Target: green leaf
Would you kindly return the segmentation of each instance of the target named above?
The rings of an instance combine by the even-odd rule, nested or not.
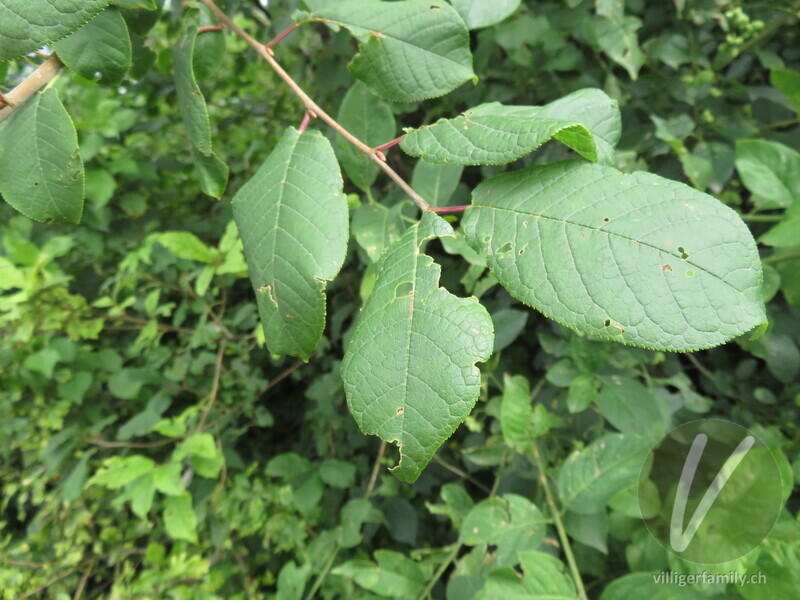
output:
[[[166,495],[177,496],[185,493],[185,489],[181,477],[181,471],[182,465],[178,462],[171,462],[166,464],[158,466],[153,472],[153,481],[155,489]]]
[[[639,600],[644,597],[650,600],[706,600],[709,596],[701,591],[690,586],[681,586],[670,584],[657,583],[651,573],[632,573],[624,576],[611,582],[605,589],[601,595],[599,600]]]
[[[178,258],[212,264],[221,260],[221,253],[216,249],[208,246],[192,233],[187,231],[172,231],[155,234],[154,240],[164,246],[174,255]]]
[[[353,234],[357,242],[366,252],[371,261],[377,261],[385,249],[400,238],[406,227],[402,212],[405,203],[401,202],[388,207],[378,204],[363,205],[354,211],[351,226]]]
[[[418,160],[412,174],[412,188],[433,206],[446,206],[459,183],[463,172],[463,166],[455,166],[436,164],[422,160]]]
[[[379,98],[371,93],[366,85],[357,81],[348,91],[343,100],[337,118],[340,124],[360,140],[371,147],[376,147],[395,138],[396,126],[394,116],[388,105]],[[341,136],[338,139],[338,153],[342,166],[354,185],[366,192],[374,182],[380,170],[376,164]]]
[[[55,89],[51,88],[39,93],[12,113],[10,117],[0,125],[0,139],[16,141],[12,144],[4,143],[0,149],[0,192],[6,201],[20,212],[37,221],[71,223],[80,223],[83,210],[84,188],[84,170],[79,151],[76,131],[71,119],[62,104]]]
[[[789,101],[794,108],[795,112],[800,113],[800,72],[795,70],[787,69],[778,69],[770,72],[770,83],[782,93]]]
[[[470,30],[487,27],[499,23],[515,12],[521,4],[521,0],[451,0],[452,5],[459,13]]]
[[[123,457],[115,456],[105,460],[102,466],[98,471],[91,479],[89,485],[100,485],[109,489],[119,489],[141,476],[152,471],[155,467],[155,463],[149,458],[139,455],[133,455],[128,457]]]
[[[109,4],[109,0],[60,0],[56,2],[52,0],[3,0],[2,17],[0,21],[0,60],[7,60],[17,58],[67,36],[81,27]]]
[[[595,28],[595,33],[598,44],[602,51],[618,64],[625,68],[632,79],[636,80],[640,68],[644,63],[646,58],[639,46],[636,33],[643,23],[637,18],[630,16],[623,16],[619,13],[612,18],[599,20]]]
[[[379,550],[375,552],[376,564],[366,560],[349,560],[333,569],[331,573],[352,579],[363,588],[378,593],[382,596],[393,598],[416,598],[422,591],[426,582],[425,574],[415,562],[400,553],[388,550]]]
[[[800,171],[800,153],[782,144],[761,139],[736,140],[736,167],[745,186],[758,197],[752,199],[759,208],[785,208],[800,200],[800,179],[797,175]]]
[[[594,400],[600,412],[607,421],[622,433],[639,433],[659,436],[664,434],[670,425],[669,412],[663,397],[646,387],[637,380],[632,378],[615,375],[602,377],[602,390]]]
[[[182,495],[174,496],[167,496],[164,501],[164,507],[163,511],[165,527],[168,535],[173,539],[180,539],[188,541],[192,543],[197,543],[197,525],[196,516],[192,504],[192,497],[188,492]]]
[[[155,490],[154,479],[154,472],[150,471],[136,479],[126,486],[125,492],[117,499],[121,501],[131,500],[131,509],[139,518],[145,519],[151,508]]]
[[[541,412],[537,414],[532,403],[530,387],[528,381],[524,376],[518,375],[512,377],[506,374],[504,380],[500,417],[503,436],[508,445],[523,444],[528,444],[537,437],[546,434],[549,429],[549,420],[545,411],[543,420]],[[545,408],[537,404],[537,409]]]
[[[552,138],[557,139],[589,160],[613,164],[613,147],[619,139],[621,128],[619,111],[615,101],[599,90],[585,88],[545,106],[506,106],[496,102],[480,105],[453,119],[445,119],[415,130],[408,130],[400,145],[406,153],[434,163],[456,165],[502,164],[514,161],[530,153]]]
[[[239,191],[232,201],[235,220],[241,236],[253,286],[256,294],[267,345],[272,353],[295,355],[307,360],[321,336],[325,325],[325,285],[338,274],[346,254],[348,234],[348,208],[339,167],[331,145],[323,135],[315,131],[300,132],[290,127],[273,151],[254,176]]]
[[[132,51],[130,38],[125,20],[117,9],[111,7],[102,12],[88,23],[66,38],[56,43],[54,47],[59,57],[68,67],[87,79],[94,80],[109,84],[118,84],[132,64]]]
[[[436,450],[469,414],[479,394],[480,373],[474,364],[489,359],[493,344],[492,323],[488,314],[475,298],[460,299],[438,286],[440,268],[421,249],[422,242],[433,237],[453,235],[451,226],[432,212],[425,212],[420,222],[407,230],[403,237],[386,250],[377,266],[378,274],[375,286],[356,322],[353,336],[347,348],[342,366],[342,374],[349,407],[362,431],[399,444],[401,459],[393,472],[403,481],[414,482]]]
[[[467,209],[462,226],[471,245],[485,254],[494,275],[511,295],[564,325],[604,338],[658,350],[691,351],[719,345],[767,320],[760,293],[761,266],[757,248],[748,229],[735,212],[714,199],[683,184],[645,173],[623,174],[604,166],[569,161],[502,174],[483,182],[473,191],[473,207]]]
[[[526,551],[520,553],[520,560],[524,573],[524,577],[512,568],[506,568],[495,570],[489,575],[484,588],[476,598],[482,600],[577,600],[578,596],[575,590],[574,584],[567,574],[565,565],[552,555],[537,551]]]
[[[215,198],[221,198],[227,185],[229,170],[226,164],[213,152],[210,122],[205,100],[195,78],[193,65],[194,49],[197,37],[197,19],[190,19],[181,38],[174,46],[172,54],[178,103],[183,121],[188,131],[194,161],[202,191]]]
[[[650,447],[651,439],[631,434],[607,434],[597,439],[584,449],[575,451],[566,459],[557,475],[557,485],[564,508],[579,514],[594,514],[604,509],[608,500],[613,494],[634,482],[639,474]]]
[[[444,95],[474,76],[467,29],[455,9],[442,0],[408,0],[396,2],[377,2],[373,0],[343,0],[325,6],[311,15],[309,19],[336,23],[348,29],[359,41],[359,53],[350,64],[351,73],[381,96],[394,101],[413,102]]]

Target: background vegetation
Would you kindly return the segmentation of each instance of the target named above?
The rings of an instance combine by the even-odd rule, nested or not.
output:
[[[700,568],[669,556],[644,529],[631,487],[620,490],[594,515],[561,514],[589,597],[611,600],[634,598],[786,599],[800,594],[800,507],[791,483],[800,475],[800,319],[800,33],[797,1],[727,3],[715,0],[625,1],[603,0],[526,1],[502,23],[471,32],[478,83],[426,103],[387,104],[399,126],[418,126],[486,101],[539,105],[584,87],[600,87],[619,102],[624,121],[617,166],[626,171],[645,169],[705,190],[739,211],[761,243],[770,326],[764,336],[689,355],[654,352],[603,342],[567,330],[516,303],[459,240],[428,248],[443,267],[442,284],[458,295],[479,295],[495,320],[497,353],[483,368],[483,388],[477,408],[414,485],[403,484],[385,469],[397,461],[391,447],[381,456],[379,439],[362,436],[346,407],[339,371],[343,345],[374,276],[375,240],[394,240],[416,215],[404,196],[383,177],[366,194],[349,183],[353,238],[343,272],[329,290],[328,327],[309,364],[269,355],[264,343],[229,200],[262,162],[288,124],[300,124],[303,108],[247,46],[232,35],[201,33],[194,67],[209,107],[216,153],[231,166],[229,188],[220,202],[200,193],[184,125],[177,111],[171,51],[180,34],[180,4],[156,11],[130,7],[124,16],[133,35],[133,66],[119,85],[99,85],[70,72],[55,84],[77,127],[87,178],[87,200],[81,225],[42,225],[0,205],[0,598],[426,598],[500,598],[488,574],[520,566],[520,551],[538,549],[563,558],[540,473],[560,478],[565,460],[573,451],[594,452],[602,435],[632,433],[620,413],[633,410],[638,428],[659,432],[699,417],[722,417],[752,429],[774,450],[785,478],[787,504],[771,537],[756,551],[719,571],[765,572],[766,585],[655,586],[649,573],[670,569],[686,573]],[[275,47],[282,65],[334,115],[354,81],[346,67],[355,50],[351,36],[308,24]],[[524,451],[506,440],[500,426],[501,395],[533,391],[538,441]],[[266,43],[290,24],[296,0],[239,4],[236,22]],[[506,167],[468,167],[434,189],[438,204],[467,204],[472,186]],[[417,186],[433,185],[422,167],[393,149],[388,161]],[[3,92],[29,73],[36,57],[0,64]],[[567,149],[551,142],[516,166],[566,158]],[[613,466],[621,473],[639,472],[639,455]]]

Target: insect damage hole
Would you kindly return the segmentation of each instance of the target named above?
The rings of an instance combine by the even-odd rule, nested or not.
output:
[[[677,251],[681,254],[680,257],[683,260],[687,260],[690,256],[686,251],[684,247],[681,246],[677,248]]]
[[[396,415],[400,415],[404,413],[404,407],[398,407],[396,410]]]
[[[406,297],[413,296],[414,292],[415,286],[414,282],[410,281],[405,281],[396,285],[394,292],[394,298],[398,299]]]

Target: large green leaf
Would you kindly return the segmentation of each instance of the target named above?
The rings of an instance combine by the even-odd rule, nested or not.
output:
[[[311,15],[309,19],[336,23],[348,29],[360,42],[360,51],[350,64],[350,71],[377,93],[388,99],[396,101],[417,101],[444,95],[474,76],[467,29],[458,13],[444,0],[407,0],[395,2],[380,2],[373,0],[344,0],[326,5]]]
[[[476,29],[490,26],[502,21],[516,11],[521,4],[521,0],[450,0],[453,6],[463,18],[469,29]]]
[[[256,294],[267,345],[273,353],[295,355],[307,360],[323,332],[325,321],[325,285],[339,273],[346,253],[348,234],[348,208],[338,163],[328,140],[317,131],[298,132],[295,128],[289,128],[273,151],[256,173],[238,192],[232,202],[235,220],[241,236],[253,286]]]
[[[125,20],[116,8],[110,7],[71,35],[55,44],[56,51],[63,62],[71,69],[88,79],[96,79],[104,83],[115,84],[120,82],[131,65],[132,59],[132,51],[130,38]]]
[[[0,137],[4,142],[0,147],[0,193],[6,201],[23,214],[37,221],[73,223],[80,222],[83,209],[84,191],[84,170],[79,151],[76,131],[71,119],[62,104],[55,89],[51,88],[44,92],[37,94],[25,104],[15,110],[0,127]]]
[[[564,509],[580,514],[594,514],[603,510],[612,495],[634,482],[638,476],[651,444],[652,439],[632,434],[607,434],[597,439],[584,449],[575,451],[566,459],[557,475],[557,486]]]
[[[760,208],[765,209],[791,206],[794,202],[800,202],[800,153],[785,145],[762,139],[747,139],[736,141],[736,167],[744,184],[753,194],[753,202]]]
[[[208,113],[205,100],[195,78],[193,66],[194,48],[197,37],[197,23],[195,19],[190,19],[183,35],[173,48],[173,59],[178,105],[192,145],[192,152],[201,188],[204,193],[216,198],[221,197],[227,185],[229,169],[225,163],[213,152],[211,130]]]
[[[484,254],[496,278],[516,298],[564,325],[607,339],[658,350],[689,351],[717,346],[767,320],[760,293],[761,265],[755,242],[746,226],[730,208],[688,186],[646,173],[623,174],[607,167],[574,160],[502,174],[480,184],[473,192],[473,207],[468,209],[462,223],[469,243]]]
[[[552,555],[537,551],[524,551],[519,554],[524,576],[522,578],[515,569],[507,568],[495,570],[489,575],[484,588],[476,598],[479,600],[577,600],[578,596],[573,582],[567,574],[565,565]]]
[[[552,138],[557,139],[589,160],[613,164],[613,148],[620,136],[620,116],[616,102],[600,90],[584,88],[545,106],[506,106],[496,102],[484,104],[469,110],[456,118],[440,120],[434,124],[408,131],[400,146],[408,154],[436,163],[458,165],[503,164],[516,160],[533,151]]]
[[[45,45],[63,38],[78,29],[108,5],[110,0],[1,0],[0,5],[0,60],[13,59],[38,49]]]
[[[394,116],[388,105],[369,91],[368,87],[360,82],[356,82],[345,95],[337,117],[340,124],[359,139],[371,147],[376,147],[389,141],[395,137],[396,126]],[[343,168],[354,185],[366,192],[374,182],[379,172],[379,167],[359,150],[340,136],[338,140],[338,153]]]
[[[377,266],[377,282],[358,318],[342,364],[342,374],[349,407],[361,429],[400,446],[401,461],[393,470],[402,481],[414,482],[436,450],[469,414],[479,394],[480,374],[474,363],[489,359],[493,344],[492,323],[488,314],[475,298],[463,299],[455,297],[438,285],[440,269],[419,247],[428,238],[453,235],[450,225],[433,213],[426,212],[419,223],[409,228],[404,235],[384,252]]]

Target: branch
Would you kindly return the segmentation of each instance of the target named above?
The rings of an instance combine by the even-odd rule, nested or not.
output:
[[[0,123],[13,112],[14,108],[19,106],[27,101],[38,91],[50,82],[60,71],[63,66],[63,64],[56,54],[53,54],[9,93],[3,95],[4,105],[0,105]]]
[[[223,24],[250,45],[269,65],[303,103],[308,110],[315,114],[382,169],[417,205],[423,211],[431,210],[430,204],[414,191],[408,183],[386,163],[382,161],[377,152],[352,134],[316,104],[271,55],[272,50],[260,43],[237,25],[210,0],[200,0],[216,17]]]

